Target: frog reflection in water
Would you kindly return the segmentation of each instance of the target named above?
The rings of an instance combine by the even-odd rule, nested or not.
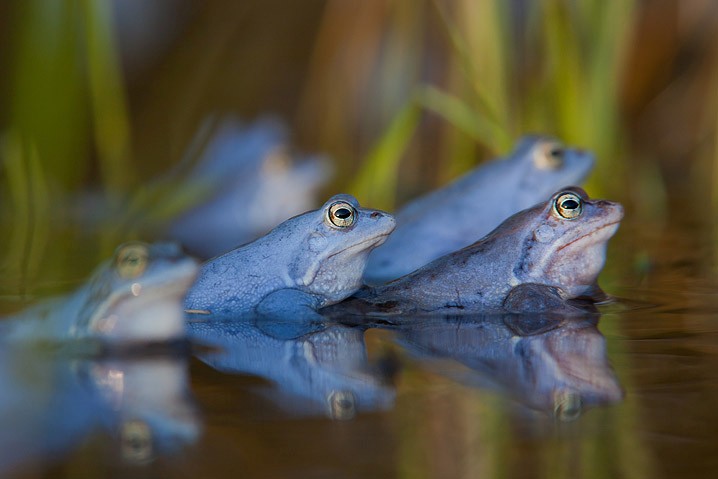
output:
[[[622,399],[623,392],[608,361],[605,340],[596,327],[597,317],[561,317],[554,315],[491,315],[487,316],[463,316],[455,319],[429,318],[417,324],[413,321],[400,324],[396,329],[398,339],[406,349],[425,358],[450,358],[470,368],[468,372],[445,362],[427,363],[432,369],[441,368],[440,372],[469,385],[492,389],[498,386],[520,402],[532,408],[556,414],[559,419],[568,420],[576,418],[586,406],[616,403]]]
[[[425,311],[447,312],[532,311],[571,309],[566,300],[591,295],[596,289],[596,280],[605,262],[607,241],[616,232],[624,211],[619,204],[603,200],[590,200],[583,190],[574,187],[557,193],[548,201],[515,214],[484,238],[470,246],[443,257],[410,274],[382,286],[362,288],[353,298],[326,311],[335,312],[370,314],[401,314]]]
[[[272,382],[272,387],[259,389],[262,395],[272,400],[282,409],[291,414],[302,415],[326,415],[334,419],[350,419],[362,411],[385,410],[392,407],[395,393],[390,383],[392,373],[369,365],[362,329],[336,324],[325,324],[297,321],[292,318],[285,321],[261,321],[256,325],[246,321],[190,321],[189,333],[192,340],[222,349],[216,352],[199,353],[198,358],[217,370],[233,374],[249,374],[265,378]]]
[[[114,259],[99,267],[88,282],[73,294],[43,302],[5,320],[2,325],[5,339],[16,340],[58,341],[68,339],[98,339],[106,343],[123,343],[179,340],[185,336],[184,313],[182,307],[182,297],[194,279],[199,269],[197,262],[183,254],[177,245],[167,243],[150,245],[135,242],[125,244],[117,249]]]
[[[6,345],[0,352],[0,414],[4,426],[0,432],[0,476],[9,472],[18,473],[26,464],[37,476],[43,465],[47,467],[90,439],[94,445],[102,439],[109,439],[120,457],[126,462],[145,463],[163,454],[175,453],[198,440],[202,431],[201,417],[190,390],[186,356],[156,353],[136,356],[124,354],[120,356],[104,355],[95,358],[86,356],[80,358],[43,349]],[[100,430],[108,433],[99,437]]]
[[[400,277],[413,271],[435,259],[469,245],[489,232],[514,213],[545,200],[555,191],[563,186],[582,183],[593,166],[593,156],[588,152],[567,148],[556,141],[540,137],[523,138],[509,157],[492,161],[478,168],[445,187],[412,201],[396,213],[397,227],[386,243],[371,253],[364,278],[372,285]]]
[[[380,211],[360,208],[357,200],[348,195],[336,195],[328,200],[319,210],[311,211],[287,220],[262,238],[211,260],[203,265],[199,277],[187,294],[185,305],[188,312],[236,316],[259,314],[280,317],[288,315],[318,316],[315,310],[346,298],[360,287],[367,256],[372,249],[383,242],[396,226],[393,217]]]

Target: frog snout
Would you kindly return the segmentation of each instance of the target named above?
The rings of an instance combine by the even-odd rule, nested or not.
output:
[[[392,232],[396,226],[396,221],[392,215],[388,213],[378,210],[374,210],[369,215],[370,219],[376,221],[380,228],[388,230],[388,233]]]
[[[375,219],[378,218],[386,218],[393,219],[393,217],[391,214],[378,210],[374,210],[370,215],[370,217]]]

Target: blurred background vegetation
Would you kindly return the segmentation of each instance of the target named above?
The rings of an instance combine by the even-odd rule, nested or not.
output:
[[[514,141],[525,132],[545,133],[596,152],[599,164],[588,185],[589,193],[623,201],[636,216],[660,223],[672,214],[701,216],[704,212],[686,206],[711,197],[718,206],[718,156],[715,140],[718,130],[716,65],[718,56],[713,34],[718,26],[718,3],[707,0],[678,1],[524,0],[375,0],[371,1],[315,0],[292,2],[277,0],[115,0],[9,0],[0,3],[0,161],[0,193],[4,243],[2,292],[10,296],[81,277],[121,241],[137,236],[136,218],[146,215],[162,218],[182,209],[163,202],[169,191],[183,189],[182,178],[161,180],[185,155],[207,117],[230,112],[248,120],[272,112],[290,124],[294,146],[302,151],[327,153],[335,162],[335,175],[325,194],[346,191],[357,195],[362,203],[391,210],[412,196],[437,187],[484,160],[509,151]],[[109,210],[98,226],[78,225],[70,210],[87,191],[103,195]],[[194,199],[189,188],[185,206]]]
[[[231,113],[248,120],[270,113],[278,115],[291,127],[293,145],[300,151],[325,153],[333,159],[336,171],[325,195],[347,190],[364,204],[391,210],[409,198],[443,184],[482,161],[508,151],[517,138],[526,133],[545,133],[597,153],[599,163],[587,186],[589,194],[623,201],[629,212],[620,233],[623,243],[632,243],[631,228],[652,228],[658,238],[676,217],[686,223],[716,220],[711,208],[718,207],[718,41],[718,2],[711,0],[371,0],[357,1],[335,0],[3,0],[0,5],[0,237],[2,241],[0,294],[6,302],[23,301],[76,284],[121,241],[139,236],[138,218],[164,219],[198,198],[184,177],[166,174],[194,151],[194,143],[208,117]],[[627,477],[653,477],[636,436],[629,434],[604,441],[618,446],[620,458],[585,441],[560,456],[583,456],[595,476],[605,476],[613,463]],[[633,259],[623,250],[607,264],[608,282],[623,268],[648,271],[655,256],[693,249],[668,240],[661,245],[627,248],[639,252]],[[406,470],[437,457],[412,444],[434,436],[409,431],[403,444],[409,452],[401,461]],[[460,414],[456,424],[469,427],[471,439],[486,429],[486,438],[502,438],[500,425],[470,421]],[[78,222],[77,206],[81,201],[105,204],[100,222]],[[623,424],[639,420],[632,402],[628,408],[603,411],[601,420]],[[602,318],[602,332],[619,338],[626,325]],[[487,470],[515,462],[503,460],[511,450],[499,448]],[[443,416],[454,413],[442,400],[432,409]],[[168,204],[167,198],[178,191],[186,194],[180,204]],[[554,449],[538,452],[550,467]],[[704,258],[712,252],[694,250]],[[481,407],[473,401],[465,409]]]

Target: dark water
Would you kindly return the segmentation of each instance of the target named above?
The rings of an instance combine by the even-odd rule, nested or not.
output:
[[[341,477],[427,478],[432,477],[629,477],[714,477],[718,470],[718,440],[714,439],[718,418],[718,301],[715,260],[718,248],[711,225],[675,219],[657,225],[639,222],[629,216],[611,246],[602,286],[619,300],[601,307],[601,316],[572,318],[518,317],[421,318],[395,324],[375,324],[370,327],[339,323],[305,331],[280,325],[199,326],[195,329],[202,342],[223,343],[224,349],[198,349],[195,354],[159,354],[110,358],[44,356],[34,351],[3,351],[0,363],[0,416],[0,469],[2,477]]]

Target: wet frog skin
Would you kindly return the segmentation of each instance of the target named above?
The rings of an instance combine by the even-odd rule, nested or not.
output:
[[[382,286],[362,288],[350,301],[325,311],[332,314],[336,311],[355,312],[363,314],[401,314],[417,312],[441,312],[542,311],[569,308],[565,301],[594,293],[597,277],[605,262],[607,241],[616,231],[623,216],[621,204],[603,200],[590,200],[582,189],[574,187],[554,194],[550,200],[515,214],[488,235],[470,246],[445,256],[408,275]]]
[[[591,170],[594,160],[590,153],[565,147],[553,140],[540,137],[527,137],[522,140],[508,157],[495,160],[485,164],[445,187],[414,200],[396,213],[397,228],[386,243],[371,253],[365,274],[365,281],[370,284],[378,284],[407,274],[437,258],[467,246],[487,234],[512,214],[545,200],[557,189],[582,182]]]
[[[6,319],[2,324],[2,340],[59,341],[73,339],[97,339],[109,344],[115,344],[170,341],[185,338],[184,312],[182,306],[182,298],[198,272],[199,266],[195,260],[185,255],[176,244],[160,243],[150,245],[138,242],[125,243],[117,249],[113,259],[102,264],[83,287],[69,295],[48,300]]]
[[[359,289],[368,254],[373,248],[382,243],[395,227],[394,217],[380,211],[361,208],[356,199],[349,195],[335,195],[320,208],[289,219],[258,240],[204,263],[198,278],[187,294],[185,306],[188,312],[221,316],[261,315],[275,317],[290,315],[313,315],[318,308],[341,301]]]

